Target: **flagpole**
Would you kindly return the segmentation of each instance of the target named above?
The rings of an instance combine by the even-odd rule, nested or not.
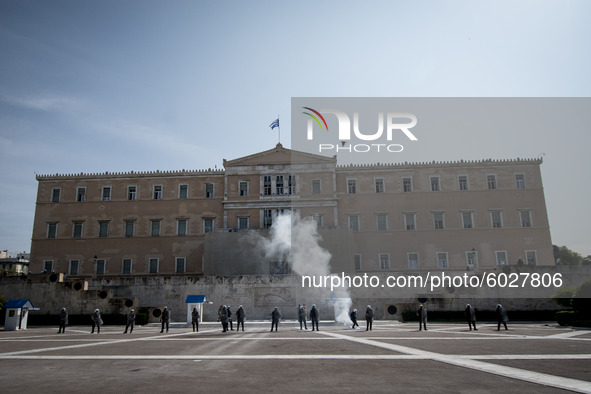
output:
[[[278,130],[279,128],[278,133],[278,141],[280,145],[280,129],[279,114],[278,117]]]

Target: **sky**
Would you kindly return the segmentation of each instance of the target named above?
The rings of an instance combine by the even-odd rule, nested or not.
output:
[[[234,159],[272,148],[279,140],[277,129],[271,130],[268,125],[280,116],[282,144],[290,146],[291,97],[591,97],[591,23],[591,1],[420,1],[296,1],[116,1],[0,0],[0,183],[0,249],[14,254],[30,250],[37,185],[34,174],[222,168],[223,159]],[[588,159],[591,143],[589,122],[574,130],[561,128],[557,120],[557,131],[551,135],[528,133],[528,137],[505,141],[512,148],[491,150],[476,129],[471,136],[449,135],[450,149],[425,147],[420,155],[435,160],[535,158],[543,154],[542,174],[553,243],[571,248],[585,256],[591,254]],[[591,113],[588,100],[581,101],[582,109],[568,114]],[[462,146],[470,147],[470,157],[462,157]]]

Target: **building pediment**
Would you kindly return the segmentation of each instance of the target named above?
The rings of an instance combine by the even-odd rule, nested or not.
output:
[[[229,161],[224,159],[223,163],[225,168],[243,166],[272,165],[306,164],[307,163],[313,164],[326,163],[336,163],[336,156],[330,157],[322,156],[284,148],[280,142],[275,147],[269,150],[247,156]]]

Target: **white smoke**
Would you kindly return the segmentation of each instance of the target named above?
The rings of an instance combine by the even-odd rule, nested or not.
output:
[[[328,251],[320,246],[321,237],[318,233],[316,222],[310,218],[301,219],[297,213],[280,214],[275,218],[268,238],[260,237],[257,243],[264,253],[266,259],[280,259],[287,262],[295,274],[300,276],[305,275],[323,277],[330,275],[331,271],[330,265],[331,255]],[[349,316],[349,312],[352,302],[347,288],[336,288],[332,294],[328,288],[306,288],[306,296],[315,299],[321,299],[322,305],[319,300],[315,301],[319,309],[321,305],[334,307],[335,321],[345,324],[352,324]]]

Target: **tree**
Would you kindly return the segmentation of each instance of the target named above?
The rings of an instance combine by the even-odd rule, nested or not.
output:
[[[560,246],[553,245],[554,259],[560,258],[561,264],[566,265],[581,265],[583,261],[583,257],[578,253],[571,250],[565,246]]]
[[[575,310],[587,314],[591,313],[591,280],[587,280],[580,285],[576,291],[576,293],[572,300],[572,305]]]
[[[553,296],[552,299],[554,302],[560,306],[569,308],[572,307],[572,301],[575,294],[576,293],[575,289],[566,287],[562,288],[559,288]]]

